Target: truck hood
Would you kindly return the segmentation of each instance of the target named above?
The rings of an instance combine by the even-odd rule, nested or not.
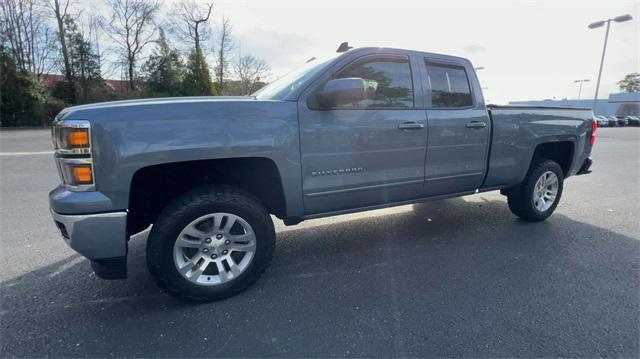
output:
[[[56,120],[64,118],[72,114],[80,112],[91,112],[103,110],[112,110],[116,108],[137,107],[143,106],[166,105],[217,103],[230,103],[237,102],[241,103],[252,102],[271,102],[269,101],[259,101],[252,97],[246,96],[195,96],[191,97],[178,97],[152,98],[104,102],[75,106],[63,109],[56,117]]]

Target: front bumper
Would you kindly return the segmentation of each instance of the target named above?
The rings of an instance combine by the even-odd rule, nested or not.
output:
[[[66,243],[74,250],[92,261],[92,266],[97,275],[103,278],[110,279],[126,278],[127,232],[127,212],[114,212],[93,214],[73,215],[61,214],[51,210],[52,216]]]

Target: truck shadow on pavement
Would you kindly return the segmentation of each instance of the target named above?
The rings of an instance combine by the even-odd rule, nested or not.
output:
[[[32,341],[45,334],[49,355],[182,356],[186,354],[157,338],[168,335],[183,341],[180,348],[202,343],[202,335],[190,333],[188,322],[203,313],[211,315],[206,325],[219,334],[203,338],[211,345],[225,346],[224,356],[470,356],[632,356],[638,353],[639,273],[640,241],[557,213],[543,223],[527,223],[514,218],[503,201],[467,200],[461,198],[416,205],[415,209],[392,212],[377,211],[365,216],[309,221],[298,227],[280,228],[274,261],[263,277],[244,293],[223,301],[196,305],[179,301],[159,292],[147,272],[145,261],[145,234],[130,242],[128,281],[104,281],[96,278],[86,260],[73,256],[2,283],[1,304],[3,343],[2,356],[42,356]],[[90,351],[69,348],[68,342],[98,332],[102,341],[93,343]],[[43,322],[60,330],[42,334]],[[139,343],[147,341],[156,343],[152,353]],[[189,356],[216,355],[195,350]],[[143,322],[145,330],[131,331]]]

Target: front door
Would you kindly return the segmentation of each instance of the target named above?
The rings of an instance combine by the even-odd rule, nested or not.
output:
[[[299,106],[301,155],[305,213],[308,215],[400,201],[420,196],[423,188],[426,141],[426,115],[424,109],[416,109],[414,103],[415,92],[414,83],[420,80],[412,74],[409,56],[385,55],[374,55],[358,58],[335,73],[331,78],[360,78],[375,82],[377,86],[374,97],[329,110],[311,109],[306,103]]]
[[[428,124],[428,142],[425,175],[425,196],[432,196],[473,191],[481,186],[486,169],[491,123],[481,96],[475,96],[474,91],[480,91],[477,81],[473,73],[470,63],[435,62],[425,59],[424,66]]]

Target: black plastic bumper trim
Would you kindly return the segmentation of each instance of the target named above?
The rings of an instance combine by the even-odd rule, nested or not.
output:
[[[107,258],[108,259],[91,260],[91,265],[93,269],[97,276],[103,279],[127,279],[127,256],[121,256],[123,257]]]
[[[580,169],[577,173],[576,175],[581,175],[591,173],[590,168],[593,162],[591,158],[587,158],[584,162]]]

